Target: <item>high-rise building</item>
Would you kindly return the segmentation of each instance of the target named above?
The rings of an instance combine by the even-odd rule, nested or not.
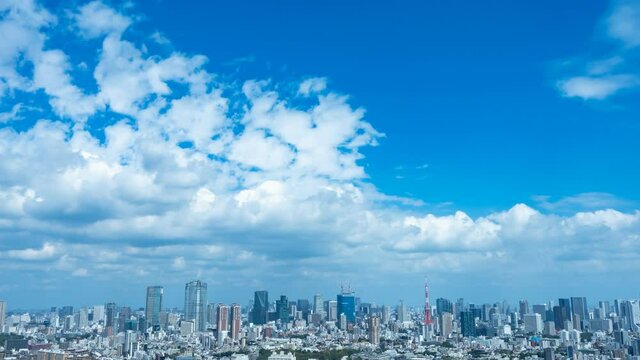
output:
[[[200,332],[206,330],[206,316],[207,294],[207,284],[199,280],[195,280],[185,284],[185,301],[184,305],[185,321],[193,321],[194,325],[194,330]]]
[[[160,323],[159,318],[159,314],[162,310],[163,290],[163,286],[148,286],[147,289],[146,298],[145,319],[147,328],[153,326],[159,326]]]
[[[386,305],[383,305],[381,313],[382,313],[382,319],[381,320],[384,325],[388,324],[390,320],[390,316],[391,312],[390,306]]]
[[[520,300],[519,303],[519,313],[522,318],[525,314],[529,314],[529,304],[527,300]]]
[[[303,319],[307,319],[311,309],[309,300],[305,299],[298,299],[297,302],[297,311],[303,312],[302,313],[302,317]]]
[[[397,307],[397,320],[398,322],[403,323],[407,321],[409,321],[408,314],[406,307],[403,300],[399,300],[401,301]]]
[[[576,323],[574,321],[574,327],[578,329],[582,329],[582,324],[583,322],[587,323],[589,319],[589,314],[586,297],[571,297],[570,302],[571,300],[571,307],[573,315],[578,315],[580,322]]]
[[[331,300],[327,301],[327,320],[330,321],[337,321],[338,319],[338,302],[334,300]]]
[[[0,332],[2,332],[2,328],[4,324],[6,315],[6,301],[0,300]]]
[[[324,309],[323,298],[321,294],[316,294],[314,297],[313,308],[313,312],[316,314],[321,314],[321,318],[324,318]]]
[[[476,336],[475,318],[473,312],[469,311],[462,311],[460,314],[461,321],[460,323],[462,336],[467,337],[472,337]]]
[[[89,309],[86,307],[81,307],[78,313],[78,319],[77,324],[76,324],[79,329],[84,329],[88,327],[89,321]]]
[[[609,301],[599,301],[599,305],[600,315],[602,319],[609,318],[611,311],[610,305]]]
[[[276,301],[276,319],[280,321],[283,325],[289,322],[289,304],[287,296],[283,295],[281,295],[280,299]]]
[[[95,305],[93,308],[92,316],[93,315],[92,321],[94,324],[103,323],[104,325],[105,317],[105,306],[103,305]]]
[[[337,295],[337,315],[344,314],[346,318],[347,324],[354,324],[356,319],[356,306],[355,293],[351,291],[351,289],[347,287],[343,287],[342,293]]]
[[[368,330],[369,340],[370,343],[375,346],[379,345],[380,337],[380,319],[376,316],[374,315],[369,318]]]
[[[219,334],[224,331],[225,332],[229,331],[228,330],[229,316],[229,307],[226,305],[221,303],[217,305],[216,318],[216,328]]]
[[[116,312],[116,304],[112,302],[111,303],[107,303],[105,306],[105,328],[109,329],[111,330],[107,330],[112,332],[112,334],[116,332],[115,326]]]
[[[538,334],[542,333],[544,325],[541,315],[537,313],[530,313],[523,316],[524,329],[525,333],[529,333]]]
[[[536,304],[532,306],[532,311],[533,313],[537,313],[541,315],[543,320],[546,320],[546,313],[547,309],[546,304]]]
[[[451,301],[447,299],[443,298],[440,298],[436,299],[436,311],[438,316],[439,316],[446,312],[449,313],[453,314],[453,305]]]
[[[269,307],[268,292],[263,290],[264,291],[255,291],[254,296],[254,302],[252,312],[252,320],[254,324],[266,324],[268,321],[268,313]]]
[[[233,341],[239,341],[240,337],[240,331],[242,322],[241,315],[241,308],[239,304],[235,303],[231,305],[231,315],[230,319],[231,325],[231,333],[230,337],[231,337]]]
[[[440,317],[442,319],[441,322],[441,327],[440,333],[442,337],[448,338],[451,334],[453,331],[453,314],[447,312],[443,312]]]

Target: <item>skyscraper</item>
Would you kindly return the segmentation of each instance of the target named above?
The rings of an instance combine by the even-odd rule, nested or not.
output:
[[[355,293],[351,291],[351,289],[347,287],[342,287],[342,293],[337,295],[337,315],[343,314],[345,315],[347,324],[354,324],[356,319]]]
[[[302,313],[302,319],[306,319],[310,312],[310,304],[308,299],[298,299],[297,302],[297,311],[301,311]]]
[[[376,316],[374,315],[369,318],[369,330],[368,328],[369,334],[369,341],[372,345],[376,346],[379,345],[380,337],[380,319]]]
[[[147,286],[146,302],[145,319],[147,328],[153,326],[159,326],[159,314],[162,310],[163,290],[163,286]],[[115,304],[113,304],[114,310],[115,312]]]
[[[240,330],[242,322],[241,317],[241,308],[239,304],[235,303],[231,305],[231,316],[230,320],[231,324],[231,337],[233,341],[238,341],[240,337]]]
[[[289,303],[286,295],[281,295],[280,299],[276,301],[276,318],[283,324],[285,324],[289,322]]]
[[[268,309],[269,305],[268,296],[268,292],[263,290],[264,291],[255,291],[254,298],[254,302],[252,312],[252,319],[254,324],[266,324],[268,320]]]
[[[401,301],[397,307],[397,321],[401,323],[402,323],[409,320],[407,310],[403,300],[399,300]]]
[[[449,313],[453,314],[453,305],[451,301],[447,299],[443,298],[440,298],[436,299],[436,309],[437,315],[441,315],[446,312]]]
[[[2,328],[4,324],[5,320],[6,308],[6,302],[2,300],[0,300],[0,332],[2,332]]]
[[[524,315],[529,314],[529,304],[527,300],[520,300],[519,303],[519,312],[521,317],[522,317],[523,319]]]
[[[228,330],[229,308],[229,307],[224,304],[221,304],[221,303],[217,305],[216,317],[216,326],[218,333],[219,334],[223,332],[227,332]]]
[[[317,294],[314,296],[313,311],[313,312],[317,314],[321,314],[321,317],[324,317],[324,311],[323,298],[321,294]]]
[[[199,280],[195,280],[185,284],[185,301],[184,305],[185,319],[187,321],[193,321],[195,331],[206,331],[206,316],[207,294],[207,284]]]
[[[472,337],[476,335],[475,320],[473,312],[469,311],[463,311],[460,313],[461,321],[461,332],[464,337]]]
[[[581,323],[575,324],[574,325],[575,328],[582,329],[582,323],[588,322],[589,318],[589,313],[587,305],[587,301],[585,297],[572,297],[571,302],[572,314],[579,316]]]

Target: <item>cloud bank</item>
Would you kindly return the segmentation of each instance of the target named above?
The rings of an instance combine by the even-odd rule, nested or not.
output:
[[[90,277],[95,287],[112,282],[142,284],[185,281],[196,276],[213,283],[265,287],[286,276],[289,282],[331,287],[346,279],[363,286],[374,282],[393,283],[393,278],[429,274],[462,274],[490,276],[508,271],[518,276],[602,270],[638,269],[640,254],[640,212],[621,212],[600,201],[598,208],[559,215],[523,204],[475,218],[460,210],[452,214],[428,214],[415,199],[401,199],[386,195],[373,186],[363,166],[362,148],[376,146],[383,135],[365,120],[365,110],[350,105],[348,96],[329,90],[326,78],[306,78],[295,84],[280,84],[264,79],[245,80],[241,85],[220,82],[215,74],[206,71],[207,57],[180,53],[150,53],[142,40],[129,33],[137,18],[96,0],[60,16],[31,1],[0,1],[0,216],[0,259],[16,289],[32,273],[37,279],[32,286],[56,289],[52,282]],[[567,95],[601,99],[620,89],[618,75],[601,75],[605,78],[572,78],[562,86]],[[91,66],[50,45],[51,36],[72,36],[96,62]],[[615,28],[615,36],[629,46],[637,46],[625,27]],[[91,84],[83,87],[74,75],[81,71],[91,73]],[[70,33],[57,34],[60,28],[76,29]]]

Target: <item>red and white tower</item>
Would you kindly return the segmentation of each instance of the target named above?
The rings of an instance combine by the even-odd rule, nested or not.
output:
[[[425,327],[429,327],[432,323],[432,318],[431,309],[429,301],[429,297],[428,284],[426,278],[425,281],[425,298],[424,319],[424,323]]]

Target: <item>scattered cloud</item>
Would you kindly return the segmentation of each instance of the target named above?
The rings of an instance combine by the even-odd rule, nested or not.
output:
[[[640,86],[640,70],[637,66],[637,52],[633,49],[640,45],[640,3],[633,0],[612,1],[612,9],[604,21],[605,35],[610,42],[619,44],[613,54],[606,54],[600,59],[588,59],[571,62],[580,65],[575,69],[569,69],[570,74],[561,78],[556,84],[559,91],[563,96],[580,98],[584,100],[603,100],[611,97],[625,90],[635,89]]]

